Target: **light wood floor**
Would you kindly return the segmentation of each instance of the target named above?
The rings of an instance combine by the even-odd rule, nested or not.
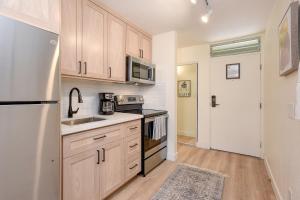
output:
[[[177,135],[177,142],[181,144],[183,144],[196,145],[196,138],[192,137],[185,136],[181,135]]]
[[[218,151],[200,149],[186,145],[178,144],[178,159],[176,162],[166,161],[145,177],[138,176],[114,194],[114,195],[108,198],[111,200],[147,200],[151,199],[152,195],[155,194],[166,179],[175,169],[177,163],[185,163],[197,166],[203,169],[213,170],[226,175],[224,191],[223,196],[223,200],[275,200],[275,198],[264,164],[263,160],[247,156]]]

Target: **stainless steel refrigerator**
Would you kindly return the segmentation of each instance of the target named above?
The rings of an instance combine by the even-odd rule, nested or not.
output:
[[[58,39],[58,35],[29,25],[0,16],[0,21],[0,200],[59,200],[59,185],[60,179],[59,175],[60,167],[59,163],[60,135],[59,81],[59,75],[58,58],[59,54]]]

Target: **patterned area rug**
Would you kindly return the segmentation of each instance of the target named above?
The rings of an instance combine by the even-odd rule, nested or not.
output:
[[[224,183],[224,176],[209,171],[203,170],[198,168],[185,165],[178,165],[176,169],[167,179],[160,189],[158,193],[157,192],[151,200],[221,200],[223,191]]]

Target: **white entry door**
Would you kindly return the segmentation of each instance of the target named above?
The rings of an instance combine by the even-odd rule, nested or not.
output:
[[[259,157],[261,156],[261,149],[260,144],[261,140],[260,129],[261,112],[260,105],[261,98],[260,91],[261,86],[260,53],[252,53],[250,54],[246,54],[211,58],[211,95],[215,97],[217,106],[211,108],[211,147],[214,149],[248,155]],[[240,78],[236,79],[227,79],[226,73],[228,64],[240,64]]]

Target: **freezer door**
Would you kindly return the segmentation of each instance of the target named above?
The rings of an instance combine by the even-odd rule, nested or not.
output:
[[[0,85],[1,89],[0,96],[0,102],[7,101],[55,101],[59,100],[59,73],[58,62],[59,52],[58,37],[56,34],[16,21],[0,16]]]
[[[59,104],[47,104],[43,105],[30,105],[0,106],[0,200],[59,200],[60,169],[59,165],[60,133]]]

